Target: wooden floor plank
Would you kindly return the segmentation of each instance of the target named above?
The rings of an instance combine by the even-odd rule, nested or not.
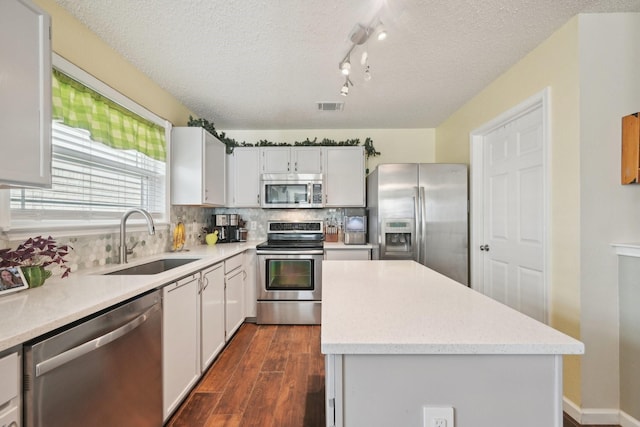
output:
[[[211,414],[207,420],[205,427],[240,427],[242,426],[241,422],[242,418],[242,414]]]
[[[285,372],[277,403],[273,409],[274,425],[279,426],[302,426],[306,409],[307,397],[307,389],[310,354],[299,353],[290,355]]]
[[[274,423],[273,414],[281,389],[284,373],[280,372],[261,372],[256,381],[253,389],[241,423],[241,427],[287,427],[281,424]]]
[[[272,342],[276,328],[258,328],[255,333],[251,342],[251,347],[250,351],[246,351],[240,360],[232,376],[229,381],[234,385],[226,389],[218,404],[214,410],[215,414],[235,414],[243,412],[247,404],[250,395],[258,377],[266,354]]]
[[[167,425],[169,427],[184,427],[203,426],[206,422],[221,396],[219,393],[207,393],[197,392],[191,394],[185,402],[179,409]]]
[[[237,366],[249,347],[258,329],[256,324],[246,324],[239,330],[205,375],[198,386],[198,391],[217,392],[223,392],[228,382],[234,373]]]

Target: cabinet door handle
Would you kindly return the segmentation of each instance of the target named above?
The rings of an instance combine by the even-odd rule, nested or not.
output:
[[[480,248],[481,251],[488,251],[486,252],[490,251],[490,249],[489,245],[488,245],[484,244],[486,245],[481,245]]]
[[[290,162],[288,162],[287,165],[287,171],[290,171]]]

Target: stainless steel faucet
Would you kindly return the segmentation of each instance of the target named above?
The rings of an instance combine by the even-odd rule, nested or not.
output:
[[[127,255],[133,253],[133,248],[137,243],[137,242],[133,245],[131,249],[127,249],[126,242],[126,222],[129,216],[134,213],[137,212],[141,214],[146,218],[149,235],[155,235],[155,227],[153,219],[151,215],[146,210],[139,208],[131,208],[124,213],[121,219],[120,227],[120,231],[119,264],[127,263]]]

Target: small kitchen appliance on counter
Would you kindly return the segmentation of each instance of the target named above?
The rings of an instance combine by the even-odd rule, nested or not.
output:
[[[238,214],[213,214],[213,230],[218,230],[218,243],[222,243],[239,242],[239,224],[240,218]]]
[[[366,244],[367,224],[367,219],[366,210],[363,208],[345,208],[344,213],[343,227],[344,229],[344,244],[349,245],[359,245]]]
[[[256,246],[259,277],[257,283],[257,324],[320,324],[322,287],[321,268],[323,257],[323,220],[310,220],[308,221],[267,221],[268,241]]]

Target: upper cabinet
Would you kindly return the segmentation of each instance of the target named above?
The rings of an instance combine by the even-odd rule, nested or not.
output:
[[[303,173],[323,174],[325,207],[364,207],[366,202],[365,193],[365,159],[364,148],[360,146],[329,146],[330,147],[235,147],[233,154],[227,156],[227,207],[261,207],[260,194],[260,173]]]
[[[219,140],[202,128],[198,127],[177,127],[172,129],[171,154],[171,204],[179,205],[226,206],[226,146]]]
[[[317,147],[301,146],[299,147],[265,147],[261,148],[262,153],[261,168],[262,173],[311,173],[316,174],[323,173],[323,147]]]
[[[324,181],[325,203],[325,207],[364,207],[366,202],[365,193],[365,161],[364,148],[360,146],[340,147],[326,147],[325,162],[325,177]]]
[[[227,156],[227,164],[228,168],[227,177],[227,206],[232,207],[260,207],[260,149],[257,147],[235,147],[233,153]]]
[[[42,10],[27,0],[2,0],[0,4],[0,129],[3,135],[0,144],[3,155],[7,160],[0,169],[0,187],[51,187],[51,62],[50,17]]]

